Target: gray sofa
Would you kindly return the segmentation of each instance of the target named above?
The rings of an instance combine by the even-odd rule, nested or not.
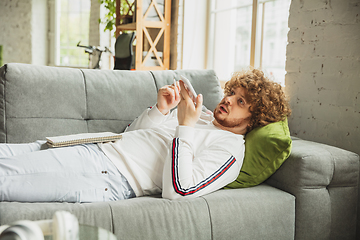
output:
[[[112,232],[120,239],[299,239],[355,239],[358,197],[359,158],[356,154],[334,147],[294,138],[291,155],[274,175],[261,185],[249,188],[222,190],[191,200],[170,201],[159,196],[149,196],[120,201],[92,203],[34,203],[0,202],[0,224],[7,224],[20,219],[29,219],[33,220],[50,219],[56,210],[68,210],[77,216],[80,223],[102,227]],[[193,83],[195,90],[204,94],[204,103],[209,109],[213,109],[221,98],[221,89],[215,73],[209,70],[143,71],[84,70],[11,63],[0,67],[0,142],[7,143],[29,142],[51,136],[87,132],[109,131],[118,133],[123,131],[127,125],[147,107],[155,104],[157,91],[161,86],[172,83],[174,77],[178,78],[180,74],[187,76]]]

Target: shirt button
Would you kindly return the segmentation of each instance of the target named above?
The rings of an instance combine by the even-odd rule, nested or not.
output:
[[[109,189],[105,188],[105,192],[106,191]]]

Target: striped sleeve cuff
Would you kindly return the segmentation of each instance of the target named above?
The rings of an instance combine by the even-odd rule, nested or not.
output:
[[[195,185],[185,188],[181,185],[181,181],[179,175],[180,175],[178,171],[180,163],[179,158],[179,139],[174,137],[172,147],[172,167],[171,165],[172,179],[173,187],[175,192],[183,196],[191,195],[196,193],[199,191],[208,187],[222,176],[232,167],[237,160],[232,156],[221,166],[216,171],[206,178],[200,181]]]
[[[177,126],[175,136],[176,138],[180,138],[181,140],[186,141],[189,143],[193,141],[194,137],[194,129],[193,127],[183,126]]]

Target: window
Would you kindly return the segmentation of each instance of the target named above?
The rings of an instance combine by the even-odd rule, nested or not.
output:
[[[208,52],[208,68],[214,69],[221,80],[228,80],[233,72],[249,66],[253,66],[262,69],[276,81],[284,85],[287,37],[288,27],[287,27],[289,7],[291,0],[211,0]]]
[[[77,67],[87,67],[89,63],[89,56],[83,51],[86,49],[77,47],[77,43],[81,40],[81,45],[89,46],[89,25],[91,1],[89,0],[53,0],[49,2],[51,11],[56,14],[50,18],[50,37],[52,41],[50,48],[51,55],[50,56],[50,65],[68,66]]]

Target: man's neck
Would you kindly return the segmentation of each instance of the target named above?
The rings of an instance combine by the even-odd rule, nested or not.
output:
[[[241,135],[245,135],[246,131],[246,127],[248,126],[246,126],[242,128],[238,128],[240,127],[234,128],[226,127],[217,122],[215,118],[213,121],[214,126],[215,126],[223,130],[232,132],[232,133]]]

